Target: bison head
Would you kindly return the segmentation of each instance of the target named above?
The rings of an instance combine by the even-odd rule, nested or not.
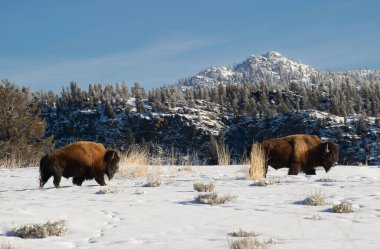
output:
[[[322,156],[322,165],[326,172],[327,172],[334,166],[338,159],[338,156],[339,152],[337,146],[333,143],[329,141],[322,143],[320,149],[321,149],[320,152]]]
[[[110,181],[111,180],[116,172],[117,172],[119,168],[119,164],[120,158],[116,151],[112,150],[107,150],[104,157],[105,163],[106,163],[105,168],[105,172]]]

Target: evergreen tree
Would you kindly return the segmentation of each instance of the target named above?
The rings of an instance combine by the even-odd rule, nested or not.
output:
[[[3,159],[11,157],[15,157],[30,163],[36,162],[44,154],[52,148],[52,143],[53,137],[45,138],[45,133],[46,125],[45,121],[41,119],[37,101],[31,104],[27,103],[27,95],[18,88],[6,80],[0,82],[0,158]],[[24,165],[28,167],[32,165]]]

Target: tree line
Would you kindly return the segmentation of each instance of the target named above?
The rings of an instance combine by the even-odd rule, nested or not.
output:
[[[375,117],[380,116],[380,84],[376,81],[367,81],[359,85],[347,79],[346,81],[337,83],[331,82],[322,82],[311,84],[290,83],[286,84],[270,84],[265,82],[237,83],[228,83],[215,86],[199,86],[195,87],[174,85],[153,89],[146,91],[139,83],[135,83],[129,88],[125,82],[105,85],[97,84],[90,84],[87,91],[82,90],[76,82],[71,82],[69,86],[62,89],[60,94],[37,92],[33,93],[32,99],[39,101],[43,107],[70,110],[85,108],[92,108],[99,104],[107,104],[108,113],[112,113],[112,109],[116,107],[125,107],[128,112],[131,107],[128,101],[134,97],[137,112],[142,113],[147,111],[160,112],[172,112],[173,107],[196,107],[196,101],[203,100],[210,103],[210,105],[217,104],[221,114],[239,116],[256,115],[270,117],[277,113],[284,113],[302,110],[313,109],[344,117],[350,114],[358,114]]]

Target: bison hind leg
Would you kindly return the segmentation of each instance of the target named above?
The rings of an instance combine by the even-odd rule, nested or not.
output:
[[[85,177],[83,176],[76,176],[75,178],[74,176],[72,181],[74,185],[76,185],[81,186],[85,179]]]
[[[299,171],[300,173],[301,165],[297,163],[293,163],[295,164],[290,164],[288,172],[288,175],[298,175]]]
[[[62,176],[58,174],[55,174],[54,177],[54,181],[53,181],[55,188],[60,188],[60,184],[61,178]]]
[[[40,183],[39,181],[40,185],[40,189],[44,188],[43,187],[52,175],[50,172],[47,172],[43,171],[42,173],[41,171],[40,178]]]

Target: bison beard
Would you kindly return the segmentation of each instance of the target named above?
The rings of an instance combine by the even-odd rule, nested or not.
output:
[[[102,186],[106,185],[104,178],[104,174],[106,174],[110,181],[116,172],[117,172],[120,159],[116,151],[112,150],[106,150],[102,144],[92,142],[80,141],[56,150],[42,157],[40,161],[40,188],[42,188],[52,175],[54,179],[53,183],[56,188],[60,187],[61,176],[66,178],[73,177],[73,184],[81,186],[84,180],[89,180],[95,178],[96,182]]]
[[[266,154],[267,161],[266,172],[269,165],[276,169],[283,168],[289,168],[288,173],[290,175],[296,175],[300,172],[303,172],[308,175],[316,175],[315,168],[319,166],[325,167],[324,168],[327,173],[335,164],[338,158],[338,148],[333,142],[322,142],[316,135],[306,135],[303,134],[299,135],[293,135],[280,138],[271,139],[263,141],[262,145]]]

